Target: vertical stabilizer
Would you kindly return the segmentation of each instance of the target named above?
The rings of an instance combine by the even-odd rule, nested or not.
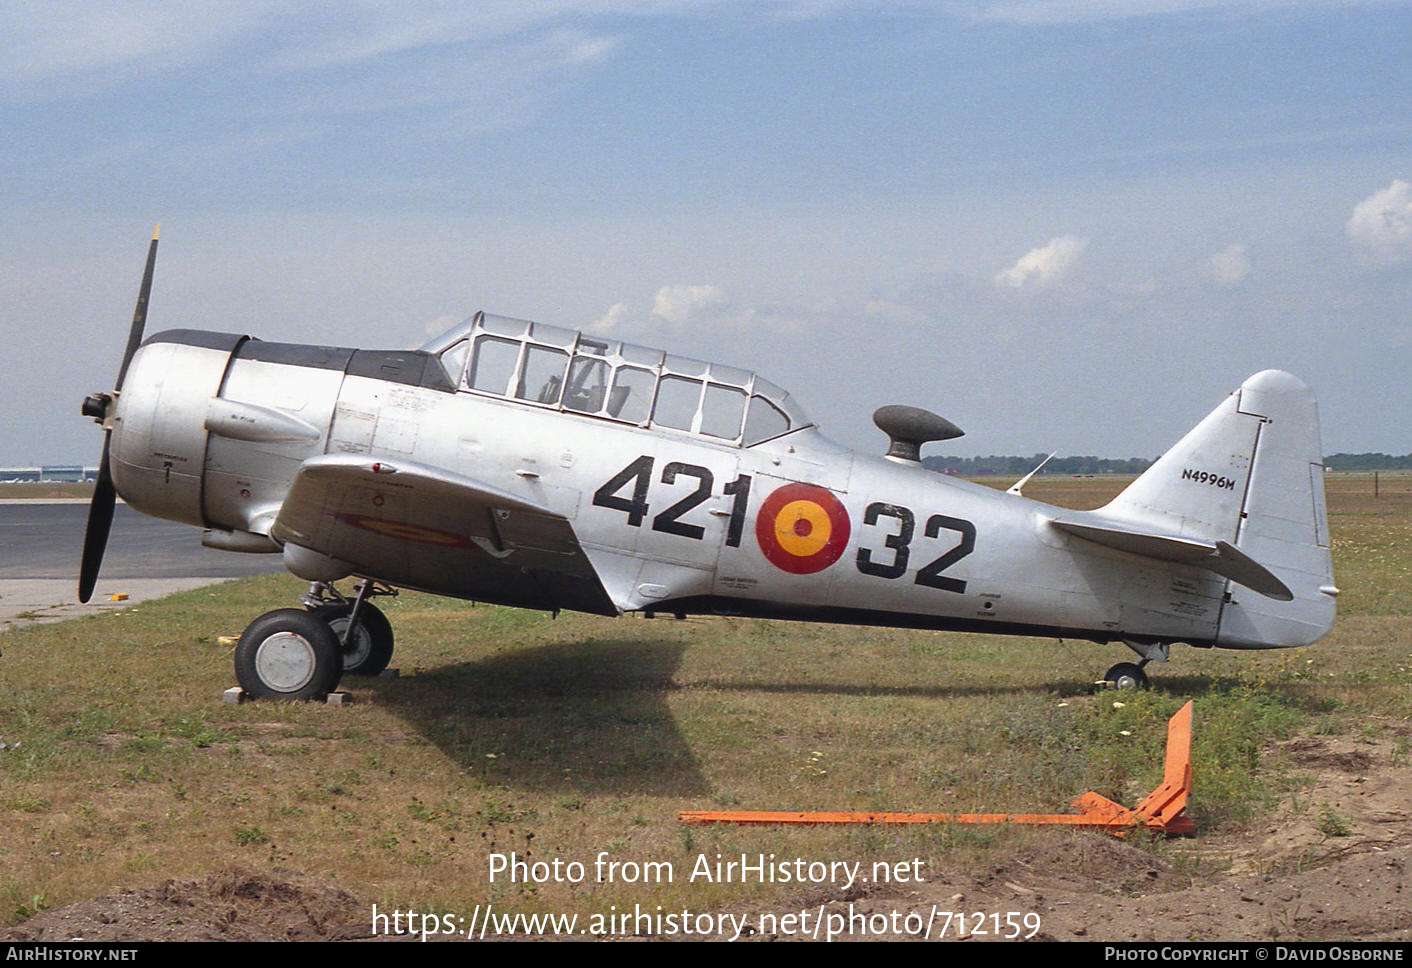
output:
[[[1278,577],[1294,596],[1282,602],[1229,581],[1216,644],[1236,648],[1276,648],[1310,644],[1328,632],[1334,616],[1334,595],[1323,485],[1323,470],[1316,403],[1308,386],[1286,372],[1270,370],[1255,374],[1096,516],[1117,525],[1205,542],[1228,542]]]

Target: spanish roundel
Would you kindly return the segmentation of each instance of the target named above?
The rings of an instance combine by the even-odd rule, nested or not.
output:
[[[760,549],[768,560],[778,568],[794,574],[811,574],[821,571],[839,559],[847,545],[850,534],[850,523],[843,505],[831,491],[821,487],[800,483],[791,483],[778,488],[765,499],[757,514],[755,530]]]

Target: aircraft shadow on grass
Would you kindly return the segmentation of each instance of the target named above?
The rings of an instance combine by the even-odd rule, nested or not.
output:
[[[598,639],[518,649],[470,662],[448,665],[404,679],[376,682],[377,703],[392,710],[469,772],[494,782],[533,789],[699,796],[710,789],[666,699],[680,687],[675,680],[685,645]]]
[[[390,709],[466,771],[492,783],[535,790],[700,797],[713,791],[667,697],[684,688],[677,676],[687,644],[626,639],[589,639],[507,651],[474,661],[448,665],[402,679],[370,681],[378,704]],[[763,679],[710,679],[695,680],[690,688],[718,692],[831,696],[953,698],[1030,693],[1032,688],[1006,684],[881,685],[840,681],[805,683]],[[1215,677],[1184,676],[1165,681],[1157,691],[1183,697],[1198,697],[1222,690]],[[1092,693],[1095,682],[1067,680],[1052,683],[1050,690],[1064,696]]]

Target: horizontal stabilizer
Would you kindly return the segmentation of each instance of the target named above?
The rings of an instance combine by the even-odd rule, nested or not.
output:
[[[1110,548],[1150,558],[1201,567],[1238,583],[1264,596],[1279,601],[1291,601],[1294,596],[1288,587],[1269,570],[1226,541],[1220,540],[1210,543],[1192,539],[1053,519],[1050,523],[1056,529]]]

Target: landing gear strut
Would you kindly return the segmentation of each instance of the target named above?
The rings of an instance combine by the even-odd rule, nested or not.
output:
[[[331,584],[314,582],[302,600],[312,615],[328,625],[339,642],[343,651],[344,673],[363,676],[377,676],[389,665],[394,649],[394,636],[390,624],[382,612],[367,600],[378,595],[397,595],[396,589],[366,580],[359,583],[351,600],[339,594]]]

